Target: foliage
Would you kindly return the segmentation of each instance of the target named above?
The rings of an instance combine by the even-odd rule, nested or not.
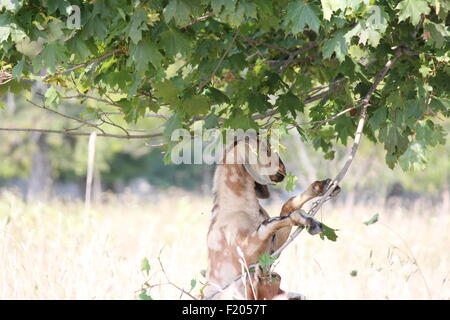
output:
[[[0,86],[0,92],[28,90],[28,80],[42,80],[51,85],[45,96],[47,105],[55,109],[62,98],[76,91],[81,102],[92,95],[101,98],[122,111],[127,122],[134,123],[148,111],[168,114],[177,121],[167,121],[166,139],[174,128],[183,126],[190,129],[194,119],[218,118],[209,125],[221,128],[296,128],[329,158],[333,158],[336,142],[346,145],[353,136],[356,123],[353,111],[332,120],[303,126],[298,118],[322,121],[350,107],[358,108],[358,103],[367,93],[375,75],[396,52],[402,51],[402,57],[384,79],[370,100],[369,120],[364,132],[369,139],[384,145],[387,165],[392,168],[399,162],[404,170],[422,168],[429,148],[444,142],[445,133],[438,120],[449,115],[448,80],[448,29],[446,25],[449,3],[442,0],[349,0],[273,1],[251,0],[167,0],[129,1],[122,0],[70,1],[0,0],[0,71],[11,74],[12,80]],[[70,5],[80,7],[80,29],[70,24],[75,14]],[[273,104],[268,101],[272,95],[279,96]]]
[[[139,300],[153,300],[153,299],[149,294],[148,296],[147,291],[146,289],[142,289],[140,292],[140,294],[138,296]]]
[[[322,240],[323,240],[326,238],[331,241],[336,241],[338,237],[336,233],[337,229],[334,229],[322,223],[323,230],[319,235]]]
[[[378,222],[379,216],[379,215],[377,212],[375,215],[371,217],[368,221],[364,222],[365,226],[366,224],[367,226],[375,223]]]
[[[259,256],[258,261],[259,267],[261,267],[264,275],[269,275],[270,271],[270,269],[275,261],[276,261],[276,258],[271,256],[269,253],[266,252]]]
[[[151,269],[149,262],[147,258],[143,258],[141,262],[141,271],[147,275],[148,276]]]

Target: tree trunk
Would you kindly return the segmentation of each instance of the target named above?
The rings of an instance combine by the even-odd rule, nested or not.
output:
[[[48,153],[49,147],[46,141],[46,134],[38,133],[33,133],[32,138],[33,142],[36,142],[36,149],[31,158],[31,172],[28,181],[26,200],[32,202],[37,200],[44,201],[48,200],[50,196],[52,184],[51,169],[51,165]]]

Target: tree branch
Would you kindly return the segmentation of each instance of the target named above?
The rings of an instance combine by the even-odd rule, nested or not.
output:
[[[287,49],[273,44],[260,41],[246,37],[239,37],[239,40],[245,41],[254,46],[257,46],[262,45],[268,48],[276,50],[282,52],[286,54],[290,54],[290,51]]]
[[[0,85],[3,85],[13,80],[12,74],[9,72],[0,72]]]
[[[182,28],[186,28],[196,23],[206,20],[210,17],[214,16],[214,13],[212,12],[210,12],[205,15],[197,18],[192,19],[189,23],[189,24]]]
[[[21,132],[32,132],[49,133],[62,134],[72,136],[90,136],[91,133],[87,132],[75,132],[68,130],[54,130],[50,129],[28,128],[0,128],[0,131]],[[96,134],[99,137],[106,137],[122,139],[148,139],[152,138],[161,137],[162,133],[149,134],[143,135],[123,135],[103,133]]]
[[[361,107],[362,106],[357,106],[355,107],[350,107],[342,111],[327,119],[315,121],[305,122],[298,124],[301,125],[312,125],[323,124],[331,122],[343,115],[354,109]]]
[[[90,64],[100,61],[116,53],[123,52],[123,49],[116,49],[112,51],[104,54],[98,57],[96,57],[87,61],[74,66],[68,69],[48,75],[44,78],[44,80],[48,80],[50,78],[54,76],[59,75],[73,71],[83,67],[85,67]]]
[[[102,124],[95,124],[81,119],[64,114],[52,109],[48,108],[44,106],[41,106],[28,99],[25,100],[36,107],[47,111],[55,114],[62,117],[75,121],[87,126],[92,127],[97,129],[103,133],[106,133],[98,126]]]
[[[182,288],[181,288],[172,282],[170,280],[165,270],[161,260],[159,256],[157,258],[164,275],[165,276],[168,283],[169,284],[180,291],[181,291],[182,294],[186,294],[187,295],[191,298],[195,300],[199,300],[198,299]]]

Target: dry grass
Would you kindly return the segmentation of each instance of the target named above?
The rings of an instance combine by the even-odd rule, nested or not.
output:
[[[135,299],[143,283],[148,280],[151,284],[166,282],[157,262],[157,257],[164,246],[161,257],[170,280],[189,290],[191,279],[201,280],[200,271],[206,267],[206,237],[211,199],[192,196],[171,196],[153,203],[140,202],[132,197],[111,200],[86,214],[81,203],[24,204],[20,199],[9,193],[3,193],[0,197],[0,299]],[[413,210],[394,209],[389,211],[375,207],[332,208],[331,203],[326,205],[323,213],[324,223],[340,230],[337,242],[323,241],[319,238],[303,234],[284,252],[275,270],[282,275],[283,288],[302,293],[313,299],[450,299],[450,287],[447,280],[450,268],[449,213],[438,207],[430,209],[417,207]],[[150,293],[154,299],[179,299],[180,292],[167,285],[152,288]],[[139,270],[143,257],[148,257],[152,268],[148,277]],[[362,224],[376,213],[380,213],[380,222],[369,226]],[[268,212],[278,212],[275,205]],[[192,291],[198,295],[198,286]],[[357,276],[350,275],[354,269]]]

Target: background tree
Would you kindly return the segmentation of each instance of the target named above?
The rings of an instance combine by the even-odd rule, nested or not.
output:
[[[37,1],[1,0],[0,4],[1,92],[11,91],[34,99],[37,106],[78,122],[78,128],[52,131],[73,135],[87,135],[91,129],[99,130],[99,135],[129,138],[160,138],[166,141],[174,128],[191,128],[195,121],[204,121],[206,128],[276,128],[286,131],[295,129],[328,159],[333,159],[337,143],[346,145],[355,132],[358,114],[368,120],[363,133],[371,140],[384,145],[386,162],[392,169],[398,161],[403,169],[420,168],[425,164],[428,148],[444,142],[445,131],[439,122],[449,115],[448,85],[448,1],[406,0],[401,1],[335,0],[310,1],[216,0],[123,1],[119,0],[79,1]],[[164,130],[150,133],[136,133],[130,130],[139,118],[148,116],[164,121]],[[88,99],[98,102],[99,106],[72,110],[70,115],[58,111],[58,105],[67,99],[81,104]],[[39,102],[29,94],[30,82],[41,81],[50,85]],[[80,9],[80,27],[75,29],[72,23],[78,11],[71,4]],[[122,116],[130,127],[119,125],[116,119]],[[110,134],[107,129],[120,128],[121,134]],[[9,126],[0,129],[26,129]]]

